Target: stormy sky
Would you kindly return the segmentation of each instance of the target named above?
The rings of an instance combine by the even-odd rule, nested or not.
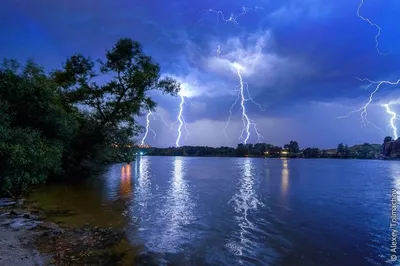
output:
[[[351,145],[367,142],[380,144],[386,135],[393,135],[389,125],[390,116],[381,105],[400,98],[399,86],[384,86],[376,93],[368,109],[368,119],[379,128],[367,123],[364,127],[359,112],[344,119],[337,118],[365,105],[374,87],[355,78],[367,78],[371,80],[399,80],[400,73],[400,3],[395,1],[365,0],[359,14],[382,27],[377,51],[375,39],[378,29],[356,15],[360,0],[246,0],[193,1],[131,0],[82,0],[59,1],[41,0],[4,0],[0,12],[0,57],[10,57],[22,60],[31,58],[48,69],[58,68],[66,58],[76,52],[99,59],[120,37],[128,37],[140,42],[146,52],[160,64],[163,74],[176,78],[183,86],[186,99],[183,112],[187,130],[183,129],[180,145],[236,146],[243,127],[239,102],[232,110],[232,116],[227,127],[230,108],[237,98],[239,81],[235,66],[240,64],[243,81],[247,84],[244,94],[250,93],[254,101],[260,104],[261,108],[249,100],[245,102],[247,115],[255,122],[264,142],[282,145],[292,140],[297,140],[301,147],[314,146],[325,148],[334,147],[341,142]],[[149,132],[146,143],[157,147],[175,146],[179,123],[176,122],[181,98],[152,93],[158,104],[154,118],[150,117],[151,126],[158,135]],[[223,21],[243,13],[243,6],[251,8],[246,14],[237,18],[237,23]],[[249,143],[257,143],[256,135],[251,127]],[[145,126],[145,116],[137,119]],[[393,110],[400,110],[400,105],[393,105]],[[206,12],[211,9],[219,12]]]

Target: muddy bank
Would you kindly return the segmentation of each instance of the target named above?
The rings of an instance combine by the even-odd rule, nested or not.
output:
[[[129,263],[126,259],[126,255],[131,249],[127,242],[123,231],[111,228],[104,228],[88,225],[77,227],[73,227],[57,224],[48,220],[48,217],[54,217],[57,213],[60,215],[73,215],[66,210],[62,211],[58,210],[44,210],[37,207],[31,202],[15,201],[8,199],[0,199],[0,265],[117,265],[121,265]]]
[[[0,227],[0,265],[8,266],[13,265],[29,266],[38,265],[45,265],[45,261],[49,259],[45,256],[41,256],[37,250],[31,249],[27,247],[23,242],[30,238],[27,233],[23,231],[14,231],[8,228]]]
[[[8,199],[0,199],[0,265],[20,265],[24,266],[37,265],[44,265],[48,264],[49,257],[45,255],[42,255],[32,246],[28,244],[38,236],[38,232],[30,229],[40,224],[39,220],[30,219],[26,213],[20,215],[18,212],[13,209],[22,207],[24,201],[15,201]]]

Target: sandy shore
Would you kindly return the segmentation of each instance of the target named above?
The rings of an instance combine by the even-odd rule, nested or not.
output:
[[[0,199],[0,265],[8,266],[19,265],[23,266],[38,265],[49,265],[49,256],[42,256],[37,250],[33,248],[32,244],[40,232],[29,230],[37,226],[42,222],[31,218],[37,218],[37,217],[18,211],[12,209],[22,207],[23,201],[15,201],[11,199]]]
[[[48,257],[46,260],[45,256],[41,256],[38,251],[28,247],[28,242],[37,235],[33,232],[29,232],[26,230],[14,230],[9,227],[0,227],[0,265],[9,266],[27,266],[46,265],[50,265],[47,261],[50,259]]]
[[[0,266],[57,265],[104,265],[108,263],[112,265],[122,265],[124,254],[129,253],[130,246],[126,242],[123,231],[112,229],[114,228],[100,228],[89,224],[79,227],[60,227],[56,224],[48,220],[49,212],[53,213],[56,211],[46,211],[28,204],[14,201],[11,199],[0,199]],[[64,212],[57,209],[56,212]]]

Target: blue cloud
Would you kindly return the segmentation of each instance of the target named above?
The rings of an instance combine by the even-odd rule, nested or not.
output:
[[[119,37],[130,37],[142,43],[145,49],[162,67],[164,73],[172,75],[192,89],[195,106],[187,106],[186,121],[194,123],[200,120],[223,121],[227,118],[229,109],[235,98],[235,87],[238,83],[238,77],[231,67],[235,62],[244,66],[243,76],[254,99],[265,108],[265,113],[255,105],[248,104],[248,112],[255,118],[279,119],[292,117],[301,112],[305,114],[313,111],[306,108],[318,108],[312,102],[335,103],[349,101],[355,106],[362,105],[369,93],[355,77],[365,77],[375,80],[400,77],[397,66],[400,59],[400,19],[395,11],[400,9],[400,4],[394,1],[388,2],[365,1],[360,11],[362,15],[379,24],[382,30],[379,40],[379,50],[390,53],[386,56],[378,55],[375,46],[375,36],[378,30],[358,17],[356,11],[361,1],[355,0],[343,1],[297,0],[274,1],[270,0],[232,1],[172,1],[150,0],[141,3],[124,0],[114,1],[99,0],[57,2],[47,0],[36,3],[29,1],[6,1],[0,11],[0,24],[9,26],[0,28],[0,35],[6,38],[0,45],[0,56],[24,60],[32,57],[38,62],[49,68],[59,67],[64,58],[77,51],[93,57],[100,57]],[[216,12],[207,12],[210,8],[221,11],[226,19],[232,14],[236,16],[242,12],[243,5],[260,8],[238,18],[239,28],[229,22],[224,22]],[[154,94],[159,106],[171,113],[171,117],[175,116],[178,99]],[[377,101],[397,96],[399,85],[382,90],[375,95]],[[297,126],[299,131],[308,134],[310,125]],[[314,123],[322,123],[320,115]]]

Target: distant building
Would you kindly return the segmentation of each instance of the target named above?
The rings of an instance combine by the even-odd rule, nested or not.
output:
[[[264,156],[269,157],[277,157],[281,155],[281,149],[277,147],[273,147],[275,148],[272,148],[264,152]]]
[[[138,145],[139,148],[151,148],[151,146],[146,144],[142,144],[144,145]]]
[[[329,150],[322,150],[318,153],[321,155],[336,155],[337,152],[336,149],[331,149]]]

